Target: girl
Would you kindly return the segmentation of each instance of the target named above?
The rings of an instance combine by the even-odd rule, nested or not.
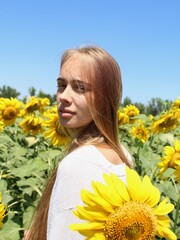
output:
[[[72,210],[78,205],[83,205],[80,196],[81,189],[85,189],[90,190],[92,180],[99,181],[103,181],[102,174],[105,173],[113,172],[125,181],[125,165],[131,166],[130,156],[126,149],[119,143],[118,136],[118,129],[117,112],[121,100],[122,92],[122,84],[119,66],[112,56],[100,47],[92,46],[88,46],[67,50],[63,55],[61,61],[60,75],[57,80],[57,84],[58,88],[57,93],[58,111],[60,123],[71,135],[72,140],[67,150],[67,154],[60,163],[57,169],[52,175],[44,191],[43,195],[37,208],[29,234],[28,240],[80,240],[85,238],[78,233],[69,229],[69,224],[81,221],[73,215]]]

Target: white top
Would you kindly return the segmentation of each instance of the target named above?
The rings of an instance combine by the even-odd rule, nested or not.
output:
[[[91,184],[93,180],[101,182],[104,182],[103,177],[103,173],[108,173],[112,172],[116,174],[126,183],[125,172],[125,164],[115,165],[108,161],[100,151],[93,145],[89,145],[78,148],[71,153],[66,156],[60,163],[58,168],[56,180],[52,192],[48,216],[47,236],[47,240],[83,240],[86,238],[75,231],[69,229],[69,225],[72,223],[79,223],[83,221],[79,219],[72,213],[72,210],[76,208],[77,205],[83,205],[80,195],[81,190],[84,189],[92,191]],[[128,159],[130,157],[128,152],[127,152]]]

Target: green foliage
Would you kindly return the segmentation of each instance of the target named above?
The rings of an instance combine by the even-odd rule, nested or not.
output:
[[[3,227],[0,231],[0,239],[7,240],[11,239],[15,240],[22,239],[24,230],[29,228],[29,225],[37,202],[42,193],[45,184],[52,171],[57,165],[57,164],[62,157],[62,149],[58,148],[52,148],[45,140],[42,136],[34,137],[27,137],[22,133],[18,127],[12,126],[6,128],[0,136],[0,191],[3,197],[2,201],[8,206],[8,215],[4,221],[5,223]]]
[[[16,91],[17,90],[9,86],[5,86],[4,84],[4,86],[0,88],[0,97],[9,98],[13,97],[11,98],[17,98],[20,94],[20,93]]]

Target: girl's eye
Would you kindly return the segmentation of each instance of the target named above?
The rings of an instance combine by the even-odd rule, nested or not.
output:
[[[66,84],[58,83],[57,88],[58,86],[58,90],[64,90],[66,88]]]
[[[78,85],[78,88],[80,92],[84,93],[86,89],[85,89],[84,85]]]

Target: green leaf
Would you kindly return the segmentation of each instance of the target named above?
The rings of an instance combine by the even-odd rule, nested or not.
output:
[[[11,240],[9,239],[16,240],[14,239],[18,240],[20,239],[19,232],[20,228],[18,224],[17,224],[11,220],[8,220],[3,226],[1,230],[0,228],[0,239],[3,240]]]

